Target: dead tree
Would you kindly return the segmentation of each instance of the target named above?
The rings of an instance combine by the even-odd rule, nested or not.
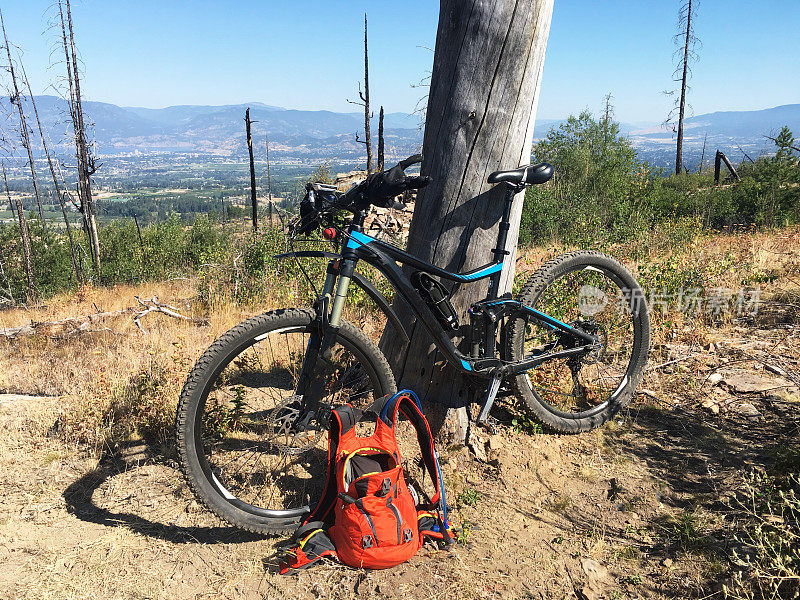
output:
[[[706,132],[704,137],[704,141],[702,149],[699,168],[698,173],[702,174],[703,171],[704,161],[705,152],[706,150],[708,133]]]
[[[270,169],[269,148],[269,144],[268,134],[265,135],[267,174],[268,198],[268,207],[269,223],[272,227],[273,211],[273,201],[271,189],[271,173]]]
[[[58,0],[58,4],[62,31],[62,38],[67,68],[67,75],[70,97],[70,109],[73,125],[78,175],[78,190],[80,202],[80,209],[83,216],[85,230],[91,242],[92,254],[95,270],[99,277],[101,260],[96,212],[91,189],[91,177],[96,170],[95,162],[89,151],[85,130],[85,125],[82,107],[80,81],[71,12],[70,0]]]
[[[613,97],[612,93],[607,93],[604,99],[604,115],[603,120],[608,123],[613,119],[614,113],[614,107],[612,103]]]
[[[424,131],[422,175],[432,176],[432,183],[420,191],[409,232],[408,252],[449,271],[466,271],[491,262],[503,208],[504,186],[489,186],[486,180],[491,171],[530,164],[534,118],[554,0],[498,0],[494,2],[466,3],[455,0],[442,0]],[[411,335],[409,343],[385,332],[380,343],[393,368],[399,386],[412,388],[429,401],[452,407],[464,407],[475,393],[468,380],[441,361],[429,337],[404,302],[399,297],[394,304]],[[523,199],[520,193],[513,204],[507,242],[511,256],[506,259],[500,293],[511,289]],[[451,298],[464,323],[467,307],[487,294],[486,280],[462,287]],[[464,441],[464,427],[456,430],[456,440]],[[463,424],[466,420],[466,411],[456,413]]]
[[[4,286],[0,293],[0,306],[7,305],[15,305],[11,284],[6,273],[2,257],[0,257],[0,279]]]
[[[16,218],[16,210],[14,202],[9,198],[8,203],[12,214],[12,218]]]
[[[19,198],[15,196],[13,200],[16,204],[17,214],[19,224],[23,255],[23,262],[26,278],[27,291],[26,295],[28,304],[35,304],[38,300],[38,292],[32,257],[30,234],[25,213]],[[6,192],[9,202],[13,201],[9,190],[5,164],[2,163],[3,178]]]
[[[677,128],[676,157],[675,173],[679,174],[683,167],[682,158],[684,130],[684,120],[686,108],[686,95],[688,87],[688,80],[691,73],[690,63],[694,62],[698,59],[695,49],[699,42],[694,33],[692,22],[699,0],[690,0],[682,4],[679,10],[678,23],[679,31],[675,36],[675,41],[678,46],[676,53],[681,57],[673,76],[673,80],[680,83],[680,92],[676,106],[667,118],[667,122],[673,121],[676,110],[678,115]],[[671,96],[679,90],[673,90],[666,93]]]
[[[0,9],[0,26],[2,26],[5,46],[7,53],[9,68],[13,89],[13,95],[10,102],[17,105],[19,116],[22,140],[22,144],[26,148],[28,156],[30,172],[39,214],[43,228],[46,227],[41,200],[31,144],[22,102],[22,96],[19,90],[9,44],[4,24],[4,20]]]
[[[249,156],[250,180],[251,196],[252,218],[252,226],[254,231],[258,231],[258,205],[256,191],[256,184],[253,149],[250,114],[250,108],[247,107],[245,117],[247,145]]]
[[[714,181],[717,186],[720,182],[721,163],[724,163],[733,177],[737,181],[740,179],[738,174],[734,167],[725,154],[721,151],[717,150],[715,158],[715,166]]]
[[[371,173],[373,169],[370,121],[372,116],[370,112],[369,75],[368,50],[367,23],[367,16],[365,12],[364,25],[364,67],[365,71],[364,78],[364,90],[362,91],[359,83],[359,95],[360,101],[347,101],[353,104],[363,106],[365,115],[365,140],[358,140],[358,134],[356,134],[356,141],[365,145],[367,158],[367,172]]]
[[[376,171],[380,172],[384,170],[384,109],[381,105],[379,113],[378,134],[377,165]]]
[[[46,156],[53,181],[55,192],[59,202],[64,220],[70,246],[73,271],[77,282],[83,283],[82,271],[78,259],[71,226],[66,209],[66,204],[52,158],[50,154],[32,90],[24,66],[20,60],[20,66],[22,70],[22,74],[28,91],[40,135],[42,146]]]

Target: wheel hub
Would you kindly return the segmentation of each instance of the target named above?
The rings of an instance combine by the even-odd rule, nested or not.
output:
[[[280,450],[287,454],[296,455],[307,451],[316,446],[322,436],[322,432],[312,425],[300,426],[303,419],[304,412],[302,404],[302,396],[295,395],[288,398],[271,410],[266,419],[267,439]]]

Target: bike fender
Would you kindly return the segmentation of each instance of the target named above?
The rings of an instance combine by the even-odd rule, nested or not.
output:
[[[360,273],[354,272],[352,279],[375,303],[384,314],[405,343],[409,341],[410,337],[405,327],[387,299],[372,283],[372,282]],[[284,260],[288,258],[322,258],[335,259],[341,257],[337,254],[325,251],[309,250],[284,253],[276,255],[273,258],[280,260]]]

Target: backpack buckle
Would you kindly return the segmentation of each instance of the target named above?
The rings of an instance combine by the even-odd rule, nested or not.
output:
[[[407,543],[413,540],[413,534],[411,529],[407,528],[403,531],[403,543]]]
[[[373,547],[373,539],[371,535],[366,535],[362,537],[362,548],[367,549]]]
[[[391,491],[391,481],[389,477],[383,479],[380,490],[378,496],[384,496],[388,495]]]

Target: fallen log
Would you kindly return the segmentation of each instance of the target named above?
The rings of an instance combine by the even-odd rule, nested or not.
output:
[[[141,323],[141,319],[151,313],[160,313],[170,317],[190,322],[196,325],[208,325],[208,320],[189,317],[181,314],[176,307],[161,303],[156,296],[148,300],[143,300],[135,295],[138,305],[115,311],[109,311],[92,313],[81,317],[69,317],[61,320],[39,322],[33,321],[25,325],[7,328],[0,328],[0,339],[4,338],[9,340],[41,333],[50,337],[61,339],[78,334],[103,332],[120,333],[100,324],[103,320],[128,315],[134,315],[133,322],[141,333],[147,333]]]

